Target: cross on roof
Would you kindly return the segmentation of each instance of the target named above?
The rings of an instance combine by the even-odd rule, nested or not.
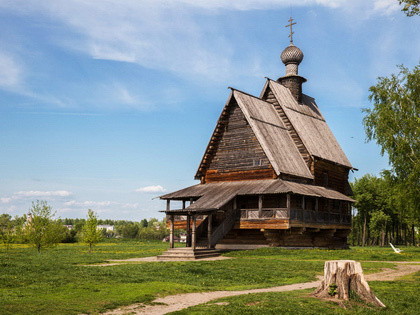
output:
[[[291,16],[289,20],[287,20],[291,23],[285,26],[286,27],[290,27],[290,35],[287,37],[290,37],[290,42],[292,45],[293,41],[293,36],[294,32],[292,30],[292,26],[296,24],[296,22],[293,23],[293,19]]]

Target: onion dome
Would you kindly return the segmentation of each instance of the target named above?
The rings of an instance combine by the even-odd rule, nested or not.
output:
[[[302,61],[304,56],[302,51],[292,43],[287,47],[285,48],[281,54],[281,60],[286,66],[286,75],[298,75],[298,66],[301,62]]]
[[[281,61],[286,65],[289,63],[295,63],[300,64],[300,63],[303,59],[304,56],[302,51],[297,47],[292,44],[290,46],[286,47],[281,54]]]

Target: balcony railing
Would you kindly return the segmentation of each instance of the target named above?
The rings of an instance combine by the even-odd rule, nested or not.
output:
[[[320,212],[312,210],[296,209],[291,209],[290,214],[290,220],[293,221],[309,222],[318,223],[328,223],[347,224],[351,224],[351,215],[347,214],[334,213]]]
[[[351,216],[348,214],[332,213],[320,212],[312,210],[296,209],[291,209],[290,212],[290,218],[289,218],[288,209],[284,208],[280,208],[276,209],[261,209],[261,211],[257,209],[240,209],[240,220],[254,220],[275,219],[290,219],[291,221],[295,221],[317,223],[328,223],[347,224],[351,224]]]
[[[260,210],[258,209],[241,209],[240,212],[240,218],[241,220],[245,219],[288,219],[288,212],[286,208],[280,208],[276,209],[261,209],[261,217],[260,214]]]
[[[351,215],[347,214],[322,212],[312,210],[298,209],[291,209],[289,218],[288,208],[272,208],[268,209],[264,208],[262,209],[241,209],[237,212],[237,216],[236,220],[257,220],[280,219],[290,219],[290,221],[294,221],[316,223],[327,223],[344,224],[348,225],[351,224]],[[179,215],[175,215],[175,221],[186,221],[188,216]],[[203,220],[208,216],[204,215],[198,215],[196,220]]]

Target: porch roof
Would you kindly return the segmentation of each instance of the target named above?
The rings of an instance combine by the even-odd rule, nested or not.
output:
[[[195,199],[198,198],[195,202],[185,209],[175,211],[190,212],[216,210],[221,208],[236,196],[277,194],[285,194],[289,193],[307,196],[354,202],[355,200],[337,191],[324,187],[278,179],[271,180],[256,180],[199,184],[182,189],[178,191],[160,196],[159,198],[165,200],[187,200],[191,198]],[[163,212],[173,212],[171,210]]]

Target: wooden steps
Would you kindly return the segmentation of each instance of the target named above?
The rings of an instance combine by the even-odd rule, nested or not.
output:
[[[215,257],[220,256],[220,252],[214,249],[203,248],[199,248],[193,249],[189,247],[183,247],[179,248],[171,248],[167,251],[157,257],[158,260],[178,260],[176,259],[194,260]]]

